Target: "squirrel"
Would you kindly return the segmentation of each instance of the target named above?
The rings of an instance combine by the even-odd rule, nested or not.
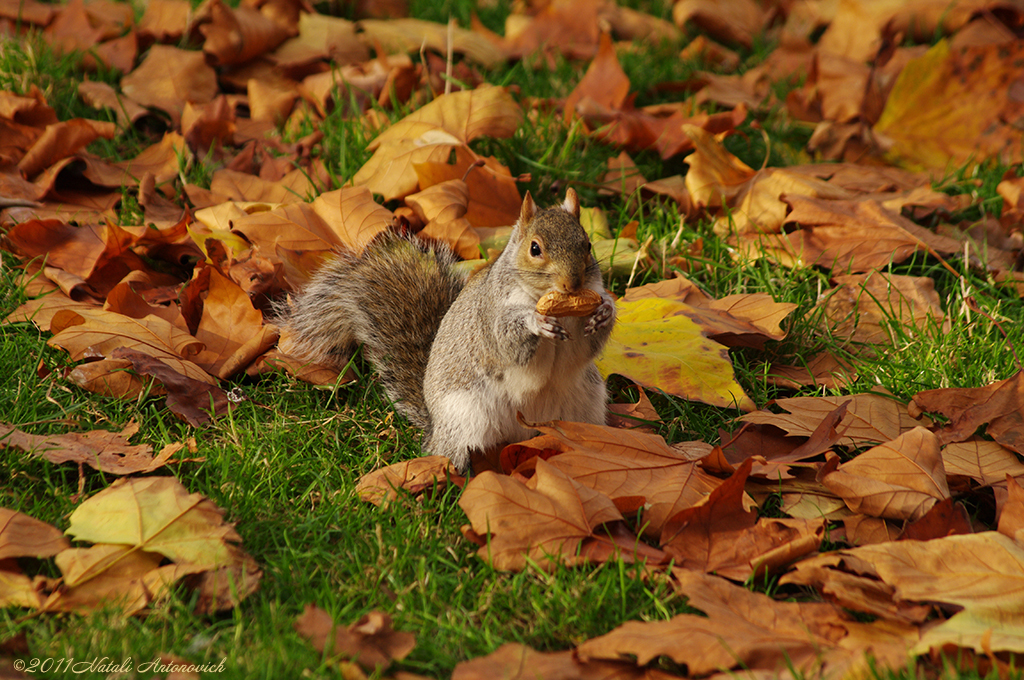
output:
[[[579,221],[580,208],[577,193],[570,188],[562,205],[540,211],[528,191],[507,245],[501,254],[467,279],[453,267],[458,257],[443,244],[428,244],[417,238],[385,230],[358,255],[342,251],[320,268],[281,314],[282,340],[278,349],[294,358],[343,367],[358,344],[378,372],[388,395],[398,411],[425,432],[423,450],[448,457],[459,471],[468,470],[471,452],[486,451],[536,434],[520,424],[518,414],[531,423],[556,419],[604,424],[606,411],[606,386],[594,363],[611,332],[615,317],[614,299],[605,288],[586,233]],[[574,294],[585,288],[600,294],[601,304],[587,317],[547,317],[536,310],[538,299],[552,291]]]

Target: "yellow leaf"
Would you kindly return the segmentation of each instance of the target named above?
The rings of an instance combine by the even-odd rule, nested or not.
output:
[[[67,533],[79,540],[132,546],[163,555],[177,562],[187,562],[212,568],[232,562],[235,558],[227,541],[238,542],[240,538],[229,523],[224,522],[221,510],[200,494],[190,494],[174,477],[150,477],[146,478],[122,478],[106,489],[84,501],[71,515]]]
[[[736,382],[726,348],[704,337],[700,326],[683,314],[686,304],[666,299],[649,298],[628,302],[618,301],[618,316],[614,330],[597,364],[603,375],[620,374],[644,386],[655,388],[671,394],[717,406],[739,408],[746,411],[754,410],[755,405]]]

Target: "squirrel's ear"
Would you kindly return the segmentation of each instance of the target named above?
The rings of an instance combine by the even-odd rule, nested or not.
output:
[[[567,189],[565,200],[563,204],[563,208],[574,216],[578,221],[580,214],[580,208],[578,196],[575,190],[571,187]]]
[[[524,227],[532,221],[537,209],[536,205],[529,191],[527,191],[522,204],[519,220],[519,225]]]

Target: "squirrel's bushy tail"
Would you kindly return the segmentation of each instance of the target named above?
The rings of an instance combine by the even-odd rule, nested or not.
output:
[[[423,379],[432,342],[443,317],[464,286],[465,278],[451,267],[457,258],[447,247],[431,245],[390,232],[383,232],[358,256],[341,252],[327,263],[279,314],[282,328],[281,352],[312,362],[343,367],[359,344],[364,345],[364,354],[375,367],[389,396],[399,411],[418,427],[426,429],[431,421],[423,397]]]

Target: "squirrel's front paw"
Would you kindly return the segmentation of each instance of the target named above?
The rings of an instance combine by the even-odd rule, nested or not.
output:
[[[614,314],[614,303],[607,298],[603,298],[601,304],[588,320],[584,329],[585,335],[590,335],[608,326],[612,321]]]
[[[550,316],[546,316],[534,311],[535,332],[540,336],[558,340],[569,340],[571,336],[567,330],[563,327],[559,318]]]

